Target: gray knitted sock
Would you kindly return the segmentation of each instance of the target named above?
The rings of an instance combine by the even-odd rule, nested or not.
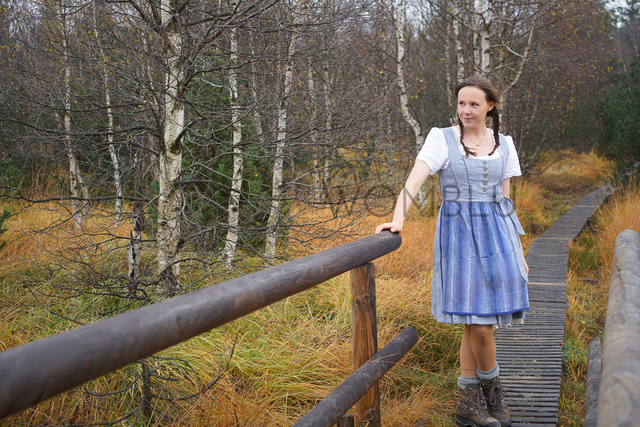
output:
[[[477,377],[462,377],[462,376],[458,378],[458,386],[461,388],[465,388],[468,386],[478,384],[480,383],[480,379]]]
[[[483,371],[478,368],[477,371],[477,375],[480,380],[490,380],[498,376],[499,374],[499,368],[497,360],[495,365],[496,366],[492,369],[488,371]]]

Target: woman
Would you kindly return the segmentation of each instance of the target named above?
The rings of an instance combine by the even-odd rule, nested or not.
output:
[[[437,321],[465,325],[460,352],[461,375],[458,380],[459,394],[456,403],[456,422],[466,426],[509,426],[511,421],[500,383],[493,327],[523,322],[524,311],[529,309],[527,290],[528,267],[524,258],[518,234],[524,234],[510,199],[510,177],[521,175],[516,151],[512,139],[499,133],[498,93],[488,79],[474,75],[456,86],[458,125],[446,129],[433,128],[427,137],[397,202],[392,222],[378,225],[376,233],[386,229],[400,233],[408,210],[427,177],[438,171],[443,202],[439,213],[434,242],[432,292],[432,313]],[[492,119],[493,130],[486,127],[487,115]]]

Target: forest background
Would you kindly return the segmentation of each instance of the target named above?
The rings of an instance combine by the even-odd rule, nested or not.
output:
[[[371,233],[371,219],[387,216],[429,128],[452,123],[454,83],[475,72],[490,77],[502,93],[502,131],[513,136],[525,176],[536,178],[568,161],[585,159],[597,176],[604,167],[588,162],[607,157],[625,174],[640,162],[640,71],[638,59],[640,1],[628,0],[620,6],[597,0],[508,1],[490,0],[387,0],[147,1],[0,0],[0,209],[0,276],[4,295],[2,349],[205,286]],[[53,404],[29,413],[20,422],[65,424],[176,423],[197,409],[240,424],[239,415],[265,412],[269,400],[243,381],[247,360],[270,359],[254,348],[243,355],[239,343],[253,330],[245,324],[206,336],[209,346],[197,341],[145,361],[70,394],[69,404]],[[279,408],[267,424],[287,425],[321,396],[334,373],[305,374],[305,366],[288,367],[299,387],[271,400]],[[293,302],[313,317],[343,325],[332,305],[318,306],[300,299]],[[445,372],[455,358],[433,356],[441,350],[430,347],[421,356],[425,372]],[[429,183],[420,196],[424,215],[432,215],[438,205],[436,183]],[[410,276],[427,282],[428,266],[405,264]],[[203,398],[216,391],[230,400],[202,406]],[[534,237],[546,223],[533,217],[527,221]],[[339,326],[330,338],[342,342],[347,331]],[[450,387],[446,378],[436,385]],[[445,334],[447,344],[456,338]]]

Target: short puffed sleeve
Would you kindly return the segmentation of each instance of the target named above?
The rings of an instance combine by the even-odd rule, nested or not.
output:
[[[512,136],[505,136],[506,142],[509,148],[509,153],[505,170],[504,179],[522,175],[521,169],[516,149],[513,140]]]
[[[431,176],[441,169],[445,168],[448,164],[449,156],[446,139],[444,133],[441,128],[434,127],[429,132],[421,149],[416,158],[416,160],[425,162],[429,167]]]

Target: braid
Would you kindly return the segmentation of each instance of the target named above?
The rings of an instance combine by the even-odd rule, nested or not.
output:
[[[460,118],[458,116],[458,124],[460,132],[460,142],[465,152],[465,156],[468,158],[470,156],[475,156],[476,154],[475,152],[469,149],[463,141],[464,133],[464,127],[462,122]]]
[[[491,111],[487,114],[490,115],[492,119],[493,123],[493,128],[494,142],[495,142],[494,149],[487,155],[492,155],[499,146],[500,144],[499,132],[500,122],[500,115],[496,105]]]

